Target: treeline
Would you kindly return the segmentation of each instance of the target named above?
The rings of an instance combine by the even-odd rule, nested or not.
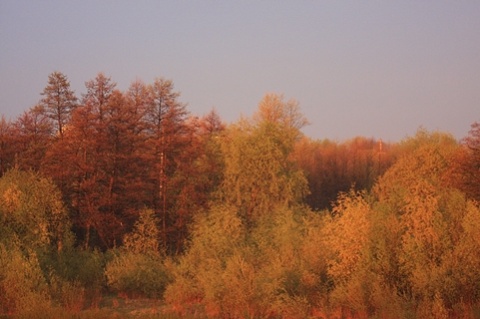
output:
[[[264,96],[255,115],[226,126],[214,111],[202,117],[190,115],[170,80],[156,79],[152,85],[136,81],[123,93],[111,79],[102,74],[86,83],[86,93],[77,98],[64,74],[52,72],[38,104],[14,121],[0,121],[0,313],[29,317],[42,311],[57,318],[96,305],[106,292],[132,297],[164,298],[164,309],[188,317],[239,318],[342,318],[475,317],[480,311],[480,251],[479,246],[480,124],[474,123],[469,135],[460,143],[447,134],[420,130],[415,136],[398,143],[359,137],[343,142],[310,139],[299,131],[308,123],[296,102],[273,94]]]
[[[135,80],[125,92],[117,91],[115,82],[101,73],[86,83],[86,92],[79,99],[71,89],[67,77],[62,73],[54,72],[49,77],[38,104],[27,111],[14,121],[7,121],[3,116],[0,123],[0,176],[13,168],[26,171],[31,170],[51,179],[61,191],[63,200],[68,209],[78,243],[84,247],[108,249],[121,244],[123,236],[130,231],[141,209],[145,207],[152,209],[161,221],[162,242],[170,253],[181,252],[188,236],[188,227],[195,212],[205,209],[223,181],[226,156],[221,149],[227,135],[226,126],[214,110],[202,117],[192,116],[180,100],[170,80],[156,79],[152,85]],[[374,182],[391,164],[395,156],[391,146],[381,141],[359,137],[343,143],[328,141],[313,141],[297,132],[291,145],[295,149],[290,156],[303,171],[309,183],[306,202],[314,211],[329,208],[339,192],[348,190],[353,186],[358,189],[370,189]],[[267,95],[260,105],[265,108],[263,116],[274,122],[289,116],[297,117],[290,125],[297,130],[307,124],[294,101],[284,102],[281,96]],[[280,108],[284,104],[290,114],[281,114]],[[249,141],[259,146],[261,141]],[[237,173],[246,175],[247,171]],[[249,145],[244,145],[247,152]]]

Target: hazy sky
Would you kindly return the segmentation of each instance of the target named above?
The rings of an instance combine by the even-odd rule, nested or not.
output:
[[[419,127],[449,132],[458,138],[465,137],[473,121],[480,121],[480,1],[176,1],[38,1],[0,0],[0,113],[13,120],[37,102],[51,72],[59,71],[67,75],[77,95],[85,92],[84,83],[102,72],[118,83],[118,88],[125,90],[135,78],[151,84],[156,77],[171,78],[190,112],[196,115],[206,114],[214,107],[226,122],[237,121],[241,115],[251,116],[265,93],[279,93],[298,101],[305,115],[312,124],[303,130],[310,138],[343,140],[357,136],[372,137],[395,141],[414,134]]]

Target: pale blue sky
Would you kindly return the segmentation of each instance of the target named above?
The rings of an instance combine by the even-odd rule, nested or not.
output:
[[[192,114],[203,115],[214,107],[226,122],[237,121],[241,114],[251,116],[265,92],[279,93],[297,100],[311,125],[303,130],[311,138],[344,140],[358,135],[396,141],[413,134],[420,127],[449,132],[458,138],[465,137],[473,121],[480,121],[480,1],[87,1],[38,1],[0,0],[0,113],[14,119],[37,102],[51,72],[58,70],[67,75],[77,95],[85,92],[84,83],[102,72],[117,82],[120,89],[125,89],[137,78],[151,84],[156,76],[171,79]]]

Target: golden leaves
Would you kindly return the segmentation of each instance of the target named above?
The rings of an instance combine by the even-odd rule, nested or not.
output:
[[[19,209],[20,203],[21,192],[16,185],[11,185],[11,186],[7,188],[4,192],[2,196],[2,203],[1,203],[5,210],[5,212],[11,213]]]

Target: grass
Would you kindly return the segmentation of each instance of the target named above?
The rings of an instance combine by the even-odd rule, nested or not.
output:
[[[0,313],[0,319],[45,319],[49,318],[64,319],[125,319],[180,319],[183,318],[173,313],[166,312],[167,308],[162,300],[152,299],[134,299],[124,298],[108,295],[110,296],[104,296],[98,306],[86,308],[79,311],[69,311],[60,307],[52,307],[33,313],[31,312],[23,314],[21,313],[13,315],[4,314]]]
[[[181,318],[174,314],[166,313],[166,308],[164,304],[161,300],[153,299],[142,299],[144,298],[135,299],[123,298],[115,296],[104,296],[97,309],[85,309],[73,315],[72,318],[76,319],[105,318],[114,318],[157,319],[177,319]]]

